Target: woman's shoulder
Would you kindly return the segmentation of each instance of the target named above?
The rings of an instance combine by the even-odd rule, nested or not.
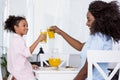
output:
[[[112,43],[112,39],[109,37],[105,35],[100,33],[97,33],[93,35],[90,35],[88,41],[87,40],[87,45],[89,49],[105,49],[103,48],[107,49],[105,48],[111,48]]]
[[[87,42],[93,44],[94,44],[98,45],[96,44],[100,45],[101,44],[102,45],[103,43],[103,45],[108,43],[109,44],[113,43],[112,42],[112,38],[108,36],[101,33],[95,33],[94,35],[90,35]]]
[[[99,32],[100,33],[96,33],[92,35],[90,35],[90,38],[100,40],[106,40],[104,41],[112,40],[112,38],[111,37],[106,35]]]

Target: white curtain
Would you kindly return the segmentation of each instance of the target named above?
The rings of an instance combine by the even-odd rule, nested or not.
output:
[[[69,4],[70,6],[69,0],[35,0],[34,4],[35,2],[34,12],[35,18],[33,19],[35,19],[34,23],[35,21],[34,26],[34,33],[35,31],[37,32],[33,34],[36,36],[34,37],[38,37],[35,35],[39,35],[39,33],[40,29],[44,27],[47,28],[51,26],[52,25],[56,25],[60,27],[61,28],[63,28],[65,25],[67,29],[67,27],[64,23],[70,22],[69,21],[68,15],[69,13],[69,6],[70,8]],[[60,39],[63,39],[59,37],[61,36],[55,35],[55,39],[53,40],[48,39],[47,44],[44,44],[46,45],[40,43],[40,44],[44,49],[46,52],[50,52],[52,50],[50,49],[57,48],[58,48],[60,52],[61,50],[62,52],[63,46],[62,48],[63,43],[62,45],[62,40]]]
[[[34,3],[34,37],[37,37],[39,34],[40,28],[44,27],[46,28],[52,25],[56,25],[63,30],[73,37],[83,42],[85,41],[89,32],[88,28],[86,26],[86,14],[88,5],[89,4],[85,2],[87,1],[82,1],[82,2],[79,0],[35,0]],[[41,45],[44,46],[45,51],[51,52],[52,48],[57,48],[60,53],[79,53],[69,45],[60,35],[56,34],[55,37],[55,39],[53,40],[48,39],[48,41],[46,45]],[[83,9],[84,7],[84,11]]]
[[[33,40],[34,36],[33,38],[34,34],[34,4],[33,0],[26,0],[26,14],[25,14],[28,24],[29,29],[27,34],[25,38],[26,38],[27,45],[30,46],[33,42]]]
[[[4,19],[5,11],[4,13],[5,8],[6,10],[7,0],[0,0],[0,17],[1,15],[0,20],[0,37],[1,35],[0,40],[0,56],[3,54],[7,53],[6,52],[7,47],[4,45],[4,26],[3,28]],[[5,39],[5,41],[6,41],[6,40]]]
[[[23,16],[23,15],[27,18],[29,29],[28,34],[24,37],[26,40],[28,46],[29,46],[36,40],[40,33],[40,29],[43,28],[47,28],[52,25],[56,25],[61,29],[63,30],[70,35],[76,39],[82,42],[85,42],[88,36],[89,32],[89,30],[87,26],[86,25],[86,15],[88,8],[90,2],[94,0],[82,0],[84,1],[78,0],[1,0],[6,2],[4,12],[4,20],[10,15],[16,15]],[[77,51],[68,44],[60,35],[56,34],[55,33],[55,38],[54,40],[48,39],[47,43],[45,44],[41,44],[41,42],[35,50],[34,53],[38,53],[40,45],[41,46],[42,46],[45,52],[51,52],[52,49],[55,48],[61,53],[80,53]],[[8,46],[8,37],[5,36],[9,34],[6,34],[4,31],[4,36],[3,42],[5,46]],[[105,0],[108,1],[112,1],[110,0]]]
[[[37,38],[40,33],[39,33],[41,28],[47,28],[52,25],[56,25],[63,30],[76,39],[82,42],[85,42],[88,36],[89,32],[89,30],[87,26],[86,25],[86,14],[88,10],[89,3],[94,0],[83,1],[79,0],[33,0],[31,5],[29,5],[29,6],[31,10],[31,8],[30,6],[33,5],[32,7],[33,12],[31,16],[30,17],[32,16],[32,21],[34,28],[31,30],[34,31],[30,34],[33,34],[33,41]],[[53,40],[48,39],[47,43],[45,44],[39,44],[38,49],[37,47],[34,53],[37,53],[39,49],[40,46],[42,46],[46,53],[47,52],[51,52],[51,51],[53,48],[58,49],[59,52],[62,53],[80,53],[77,51],[68,44],[60,35],[56,34],[55,35],[55,39]],[[110,0],[104,0],[107,1],[112,1]]]
[[[33,6],[33,0],[22,0],[24,1],[16,0],[3,0],[4,4],[3,6],[2,4],[2,9],[4,9],[0,12],[3,12],[3,16],[2,14],[3,19],[1,21],[3,20],[2,24],[3,24],[5,20],[9,17],[9,15],[21,16],[25,16],[27,20],[29,25],[29,28],[28,35],[23,37],[27,40],[26,41],[28,46],[31,45],[33,38],[33,20],[34,22],[33,18],[34,14],[33,16],[33,10],[34,6],[33,8],[34,4]],[[7,49],[9,45],[9,32],[8,34],[5,30],[4,32],[2,27],[2,32],[3,30],[2,35],[2,40],[3,40],[2,44],[3,50],[2,48],[4,54],[5,52],[6,54]],[[3,25],[2,26],[3,28]]]
[[[2,41],[3,43],[2,36],[3,36],[2,33],[3,35],[2,24],[3,20],[2,22],[3,18],[3,12],[2,14],[3,9],[2,8],[3,4],[3,0],[0,0],[0,13],[1,11],[0,16],[1,16],[0,19],[0,37],[1,35],[0,40],[0,56],[1,58],[2,50]]]
[[[5,21],[7,17],[8,18],[9,15],[17,15],[22,16],[24,15],[27,19],[29,27],[29,29],[28,33],[25,37],[26,41],[29,47],[33,42],[36,38],[37,38],[40,33],[39,33],[41,28],[46,28],[52,25],[56,25],[63,30],[73,37],[83,42],[85,41],[89,32],[88,28],[85,26],[86,18],[86,14],[88,5],[89,4],[85,2],[87,1],[82,1],[82,4],[80,0],[74,0],[76,1],[70,0],[6,0],[6,3],[4,11],[4,19]],[[40,46],[44,46],[43,47],[45,51],[46,52],[50,52],[52,48],[57,48],[60,53],[73,53],[73,52],[77,53],[77,51],[70,46],[62,37],[57,34],[55,34],[55,39],[53,40],[48,39],[48,40],[47,44],[42,44],[40,43],[38,47],[35,49],[34,53],[37,53],[39,49]],[[5,32],[4,33],[4,45],[7,46],[8,46],[9,37],[5,37],[10,35]],[[84,12],[83,9],[83,5],[84,7]],[[84,37],[83,35],[84,33]]]

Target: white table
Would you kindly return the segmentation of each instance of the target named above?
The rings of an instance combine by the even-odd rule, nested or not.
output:
[[[73,80],[76,75],[78,74],[79,70],[80,69],[70,70],[44,70],[38,69],[40,70],[33,70],[35,73],[38,80]]]

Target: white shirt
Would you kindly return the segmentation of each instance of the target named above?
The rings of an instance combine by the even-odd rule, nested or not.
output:
[[[81,60],[82,67],[81,68],[84,66],[86,60],[86,56],[87,50],[111,50],[112,48],[112,38],[108,36],[104,35],[100,33],[95,33],[95,35],[90,35],[82,50],[80,55],[81,57],[82,62]],[[93,76],[93,80],[105,80],[103,78],[99,73],[95,67],[94,69]],[[108,74],[108,69],[107,71],[108,65],[107,63],[102,63],[100,64],[99,64],[106,74]]]
[[[27,58],[32,56],[29,49],[26,45],[25,41],[24,40],[20,35],[13,33],[10,37],[10,42],[7,55],[7,62],[8,62],[7,66],[8,70],[10,73],[11,74],[18,80],[32,80],[34,77],[32,70],[32,68],[31,64],[27,59]]]

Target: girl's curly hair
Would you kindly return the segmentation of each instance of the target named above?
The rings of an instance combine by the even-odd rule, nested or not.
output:
[[[114,41],[117,41],[117,43],[119,39],[120,41],[120,15],[119,6],[117,1],[112,1],[108,3],[107,2],[96,0],[98,1],[94,1],[90,4],[88,9],[90,13],[94,16],[95,20],[92,25],[90,29],[91,33],[91,34],[95,34],[96,32],[100,32],[104,34],[112,37]]]
[[[9,17],[5,22],[4,29],[10,32],[15,32],[14,27],[14,25],[18,26],[19,22],[22,20],[26,20],[24,17],[11,15]]]

